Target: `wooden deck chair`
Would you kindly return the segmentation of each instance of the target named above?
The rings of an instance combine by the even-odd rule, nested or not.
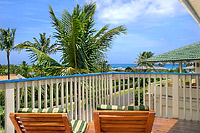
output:
[[[153,124],[155,115],[155,112],[153,111],[120,111],[102,110],[100,111],[94,111],[93,113],[94,125],[95,129],[95,133],[108,132],[141,132],[150,133],[152,129]]]
[[[64,112],[62,109],[58,108],[38,109],[28,108],[22,108],[17,111],[22,113],[10,113],[10,118],[14,126],[18,133],[35,133],[46,132],[51,133],[49,132],[68,133],[76,132],[81,133],[85,133],[87,129],[88,125],[87,122],[80,120],[69,120],[68,115],[67,113],[62,113]]]

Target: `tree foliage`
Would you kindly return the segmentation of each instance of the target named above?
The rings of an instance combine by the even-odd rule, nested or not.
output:
[[[14,41],[16,29],[11,29],[11,31],[9,27],[7,30],[3,29],[0,29],[0,49],[1,51],[5,50],[7,54],[8,68],[8,79],[10,79],[10,53],[14,48]]]
[[[150,63],[149,63],[145,61],[147,59],[153,56],[155,54],[150,51],[149,52],[145,51],[141,53],[138,55],[138,58],[135,58],[138,60],[134,63],[137,63],[136,67],[137,66],[143,66],[148,67],[152,67],[155,65]]]
[[[71,67],[75,69],[85,69],[89,71],[94,71],[99,68],[97,66],[101,60],[101,62],[103,62],[106,55],[106,51],[111,47],[111,44],[116,35],[120,35],[122,33],[126,33],[126,29],[123,25],[113,28],[114,29],[109,29],[109,25],[106,25],[98,31],[96,30],[94,26],[95,26],[94,16],[96,7],[96,3],[88,3],[81,7],[78,5],[76,6],[71,14],[66,10],[64,10],[62,14],[60,19],[57,18],[51,6],[49,6],[49,12],[51,16],[50,16],[52,20],[52,24],[56,31],[54,35],[57,39],[58,43],[62,48],[62,52],[63,52],[61,59],[62,64]]]
[[[33,63],[39,60],[42,60],[40,59],[39,58],[37,55],[39,54],[36,53],[34,49],[35,49],[36,49],[44,53],[45,54],[52,54],[56,53],[56,51],[60,48],[56,46],[58,45],[54,43],[55,44],[50,44],[50,35],[47,39],[46,37],[46,33],[41,34],[40,32],[40,38],[39,40],[34,37],[34,39],[33,37],[34,43],[30,42],[31,41],[26,41],[20,44],[15,47],[16,48],[19,50],[26,49],[27,52],[30,52],[30,56],[29,54],[30,59],[32,62]],[[35,48],[33,49],[31,48]]]

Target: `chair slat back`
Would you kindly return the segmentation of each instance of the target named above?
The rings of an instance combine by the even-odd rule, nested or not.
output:
[[[155,112],[151,111],[94,111],[93,113],[95,129],[95,133],[106,132],[142,132],[149,133],[151,132],[154,119],[155,115]]]
[[[42,132],[55,132],[66,133],[70,133],[72,132],[71,127],[71,125],[68,120],[68,115],[65,113],[11,113],[10,116],[10,118],[15,127],[18,133],[23,133]]]

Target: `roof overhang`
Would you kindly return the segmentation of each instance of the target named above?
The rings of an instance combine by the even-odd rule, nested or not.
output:
[[[198,0],[179,0],[180,2],[186,9],[189,13],[195,20],[198,24],[200,27],[200,1]]]

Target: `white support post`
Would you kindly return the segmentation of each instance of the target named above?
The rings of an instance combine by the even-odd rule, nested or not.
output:
[[[178,118],[178,113],[179,111],[178,112],[179,108],[179,103],[178,105],[179,101],[178,102],[179,98],[178,92],[179,86],[179,76],[177,75],[173,75],[173,79],[172,94],[172,101],[173,99],[172,104],[172,112],[173,118]]]
[[[8,133],[14,133],[14,127],[9,117],[10,112],[11,113],[14,113],[15,111],[15,106],[14,91],[15,93],[14,88],[14,83],[9,83],[5,84],[5,131]]]
[[[183,61],[179,62],[180,72],[181,74],[182,72],[182,62]]]

